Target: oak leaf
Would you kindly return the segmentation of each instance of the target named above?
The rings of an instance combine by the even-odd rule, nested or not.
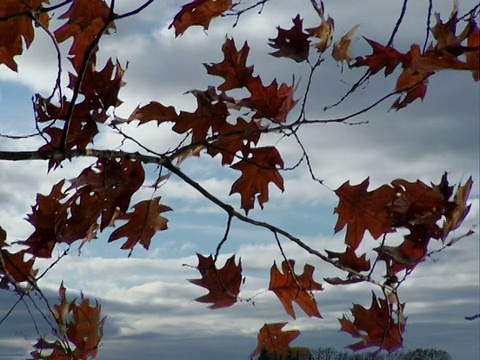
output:
[[[235,264],[235,255],[232,255],[226,262],[223,268],[217,269],[212,256],[205,257],[197,253],[199,262],[197,268],[202,276],[201,279],[188,280],[194,284],[206,288],[209,293],[194,300],[204,303],[213,303],[209,307],[213,309],[228,307],[236,303],[242,280],[242,267],[240,259],[238,265]]]
[[[71,61],[76,71],[79,71],[87,50],[95,40],[109,20],[110,10],[104,0],[74,0],[71,4],[70,8],[63,14],[58,19],[67,19],[67,22],[54,31],[55,38],[60,44],[73,36],[73,42],[68,53],[71,55]],[[107,30],[116,28],[112,21]]]
[[[467,64],[472,67],[472,76],[475,81],[480,81],[480,30],[476,22],[473,20],[473,29],[468,37],[467,42],[467,46],[471,49],[477,49],[474,51],[470,51],[465,54]]]
[[[191,26],[197,25],[201,26],[206,30],[208,30],[210,22],[213,18],[221,15],[232,7],[232,0],[194,0],[191,2],[182,6],[181,10],[176,14],[173,21],[169,26],[169,30],[173,26],[175,29],[175,35],[176,37],[182,34]]]
[[[207,145],[207,153],[213,157],[220,153],[222,157],[222,165],[231,164],[233,161],[237,152],[241,151],[244,157],[246,156],[251,152],[250,143],[257,144],[260,137],[260,133],[261,127],[257,122],[253,121],[248,122],[240,117],[237,120],[236,124],[225,123],[219,130],[218,133],[219,138]]]
[[[266,118],[276,123],[281,123],[285,122],[289,113],[297,103],[297,100],[293,100],[293,94],[295,90],[295,85],[289,86],[283,83],[279,87],[275,78],[269,86],[264,86],[259,76],[249,79],[246,86],[251,95],[251,96],[240,101],[241,105],[248,107],[257,111],[253,118]]]
[[[389,274],[396,274],[404,269],[410,270],[416,267],[416,265],[424,260],[427,252],[428,241],[410,241],[407,235],[404,241],[399,245],[394,247],[385,245],[374,249],[379,255],[379,259],[386,261]]]
[[[366,261],[366,254],[364,254],[359,257],[355,254],[355,251],[351,247],[347,246],[345,252],[341,253],[325,250],[329,258],[334,259],[338,259],[338,262],[343,266],[358,272],[370,270],[370,260]]]
[[[300,331],[296,330],[282,331],[282,329],[288,322],[284,322],[282,323],[277,323],[265,324],[260,330],[257,336],[258,340],[258,344],[254,351],[249,356],[254,356],[258,354],[265,349],[268,354],[277,355],[283,356],[288,354],[289,348],[289,344],[294,340],[300,335]]]
[[[367,177],[361,184],[353,186],[350,185],[348,181],[338,188],[335,192],[339,198],[339,205],[335,208],[334,213],[338,214],[338,219],[334,229],[336,233],[343,229],[347,224],[347,229],[345,239],[345,243],[355,251],[363,239],[364,231],[368,230],[374,239],[378,239],[383,234],[393,231],[390,216],[389,204],[393,201],[395,193],[394,188],[390,186],[384,185],[372,191],[367,191],[369,184],[369,180]]]
[[[386,76],[390,74],[394,71],[398,64],[402,63],[403,58],[404,54],[401,53],[392,47],[386,47],[370,39],[364,38],[369,44],[373,48],[373,53],[365,57],[357,57],[355,62],[350,66],[354,67],[367,66],[370,70],[371,74],[375,74],[380,70],[385,67],[385,74]]]
[[[276,57],[287,57],[299,62],[303,62],[308,58],[310,41],[308,40],[309,34],[303,32],[302,25],[304,19],[301,19],[299,14],[293,19],[294,26],[288,30],[277,27],[278,34],[276,38],[269,39],[269,45],[278,50],[269,54]]]
[[[197,99],[197,109],[193,113],[182,111],[180,113],[175,119],[175,123],[172,129],[176,132],[181,134],[186,132],[191,131],[192,135],[191,143],[201,145],[204,141],[210,130],[213,133],[217,133],[226,122],[226,120],[229,114],[226,103],[222,97],[217,95],[213,87],[203,91],[196,90],[191,92]]]
[[[352,40],[354,33],[358,29],[359,25],[357,24],[350,29],[346,34],[342,36],[340,40],[336,41],[333,45],[332,54],[333,59],[337,61],[337,62],[341,62],[346,61],[348,64],[352,60],[352,56],[350,54],[349,50]]]
[[[469,178],[462,187],[459,185],[454,197],[455,208],[450,212],[446,215],[446,219],[443,224],[442,229],[442,239],[444,242],[450,232],[454,231],[460,226],[470,210],[471,204],[467,205],[466,202],[469,196],[473,183],[472,177]]]
[[[40,8],[44,4],[48,4],[49,0],[27,0],[23,1],[13,0],[2,0],[0,3],[0,16],[7,18],[12,15],[12,18],[7,21],[0,21],[0,64],[4,64],[12,70],[17,72],[17,64],[14,60],[14,57],[23,53],[23,40],[27,49],[29,48],[34,39],[33,19],[28,16],[15,16],[15,15],[28,12]],[[47,28],[49,23],[49,18],[48,14],[43,13],[38,16],[37,20]]]
[[[355,318],[353,322],[344,315],[339,321],[341,325],[340,331],[344,331],[356,338],[362,338],[360,342],[348,346],[351,350],[356,351],[362,350],[371,347],[377,347],[392,352],[401,347],[403,343],[402,333],[404,332],[406,320],[402,314],[399,314],[401,320],[398,324],[392,316],[391,306],[385,299],[377,298],[372,291],[372,302],[371,307],[367,309],[360,305],[355,304],[351,310],[352,314]],[[404,304],[400,306],[401,313],[403,313]]]
[[[292,318],[296,318],[292,303],[293,301],[297,303],[308,316],[321,318],[315,299],[311,291],[318,291],[323,290],[322,285],[313,280],[314,267],[308,264],[304,265],[304,272],[300,275],[296,275],[294,272],[295,260],[282,261],[282,266],[283,274],[278,270],[275,261],[271,269],[269,290],[274,292],[280,300],[286,311]]]
[[[132,113],[126,121],[115,121],[112,123],[117,124],[125,122],[129,123],[133,121],[138,120],[140,125],[151,121],[157,121],[157,126],[166,121],[173,121],[177,116],[176,109],[172,106],[165,106],[158,102],[153,101],[143,106],[138,106]]]
[[[321,22],[319,26],[313,28],[309,28],[305,29],[311,38],[312,37],[320,40],[312,45],[320,52],[323,53],[331,44],[333,38],[334,24],[334,20],[329,17],[326,20],[322,13]]]
[[[250,49],[246,41],[241,50],[237,51],[234,40],[227,38],[222,46],[222,50],[224,54],[224,59],[221,63],[209,64],[203,64],[206,69],[208,74],[222,77],[225,81],[217,87],[219,90],[224,91],[230,90],[236,88],[241,88],[245,86],[247,82],[252,76],[253,70],[253,66],[246,66],[246,61]]]
[[[168,220],[159,214],[163,212],[172,211],[170,207],[160,204],[160,197],[156,197],[150,200],[143,200],[133,206],[134,211],[118,216],[116,220],[128,220],[125,224],[113,231],[109,238],[108,242],[111,242],[123,237],[127,237],[127,241],[121,246],[121,249],[133,249],[135,245],[140,244],[146,249],[148,250],[152,238],[156,233],[158,231],[166,230],[168,221]]]
[[[284,191],[284,184],[283,179],[277,168],[283,168],[284,163],[278,151],[273,147],[268,147],[255,148],[250,150],[251,157],[242,160],[232,165],[231,168],[242,172],[241,176],[232,184],[230,195],[238,192],[241,196],[241,207],[246,213],[254,207],[255,198],[257,197],[259,205],[263,210],[263,204],[268,201],[268,186],[271,181],[281,190]]]

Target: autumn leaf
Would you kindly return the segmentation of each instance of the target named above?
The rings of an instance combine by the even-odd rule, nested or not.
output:
[[[204,142],[206,137],[209,132],[215,133],[219,131],[222,126],[226,123],[226,119],[229,114],[226,104],[221,97],[218,97],[213,87],[213,94],[211,94],[211,88],[205,91],[192,91],[193,95],[197,98],[197,107],[196,111],[192,113],[183,111],[175,118],[175,123],[172,129],[174,131],[181,134],[190,131],[192,132],[192,138],[191,143],[200,145]]]
[[[276,123],[281,123],[285,122],[289,113],[298,102],[292,98],[295,90],[295,86],[289,86],[283,83],[279,87],[277,81],[273,80],[269,86],[264,86],[259,76],[249,79],[246,86],[251,95],[249,98],[243,99],[240,101],[241,105],[248,107],[252,109],[256,110],[255,118],[266,118]]]
[[[33,268],[35,260],[31,255],[28,260],[25,258],[27,254],[26,250],[22,250],[12,253],[7,250],[2,248],[0,251],[1,262],[0,260],[0,289],[8,289],[8,285],[13,281],[17,285],[23,282],[33,282],[38,270]]]
[[[232,7],[232,0],[194,0],[191,2],[182,6],[181,10],[176,14],[173,21],[169,26],[169,30],[173,26],[175,29],[175,35],[176,37],[182,34],[191,26],[197,25],[202,27],[206,30],[208,30],[210,22],[213,18],[222,14]]]
[[[337,61],[337,62],[341,62],[346,61],[348,64],[352,59],[352,58],[349,52],[349,48],[352,41],[352,38],[356,30],[358,29],[359,25],[357,24],[350,29],[346,34],[342,36],[340,40],[339,40],[333,44],[332,55],[333,59]]]
[[[14,61],[14,57],[22,54],[24,41],[26,48],[29,48],[34,39],[33,19],[30,16],[11,16],[16,14],[27,13],[31,10],[37,9],[43,6],[43,4],[48,4],[49,0],[27,0],[23,1],[13,0],[2,0],[0,3],[0,16],[6,18],[10,16],[13,17],[7,21],[0,21],[0,64],[4,64],[12,70],[17,72],[17,63]],[[37,20],[47,28],[49,23],[49,14],[41,13]]]
[[[241,196],[241,207],[246,213],[254,207],[255,198],[257,198],[260,206],[263,210],[263,204],[268,201],[268,186],[271,181],[281,190],[284,191],[283,179],[277,168],[282,168],[284,164],[279,152],[273,146],[251,149],[251,157],[240,161],[232,165],[231,168],[242,172],[242,175],[232,184],[230,195],[238,192]]]
[[[370,261],[366,259],[366,254],[364,254],[359,257],[358,258],[354,251],[351,247],[347,246],[345,252],[341,253],[325,250],[329,258],[333,259],[337,259],[339,263],[343,266],[358,272],[370,270]]]
[[[383,234],[393,231],[390,216],[389,205],[394,198],[395,192],[392,186],[384,185],[372,191],[368,192],[369,180],[367,177],[360,185],[351,186],[348,181],[338,188],[335,192],[339,198],[339,205],[335,208],[334,213],[338,214],[338,219],[334,229],[336,233],[343,229],[347,224],[347,229],[345,239],[345,243],[354,250],[358,247],[362,240],[366,230],[368,230],[374,239],[377,239]]]
[[[260,137],[260,133],[261,127],[257,122],[253,121],[248,122],[240,117],[237,120],[236,124],[225,123],[219,130],[219,139],[214,141],[207,145],[207,153],[213,157],[220,153],[222,157],[222,165],[231,164],[233,161],[237,152],[241,151],[244,157],[246,156],[251,152],[250,143],[257,144]]]
[[[472,76],[475,81],[480,81],[480,30],[476,22],[474,20],[472,25],[473,29],[468,37],[467,46],[471,49],[477,49],[474,51],[470,51],[465,54],[466,59],[466,63],[472,68]]]
[[[406,235],[404,242],[397,246],[389,246],[385,245],[374,249],[379,255],[379,259],[386,261],[389,274],[396,274],[404,269],[410,270],[416,267],[416,265],[424,260],[427,253],[427,249],[428,241],[410,241]]]
[[[148,250],[152,238],[156,233],[158,231],[166,230],[168,221],[168,220],[159,214],[163,212],[172,211],[170,207],[160,204],[160,197],[156,197],[150,200],[143,200],[133,206],[134,211],[117,217],[117,220],[127,220],[127,223],[126,223],[114,231],[110,236],[108,242],[114,241],[122,237],[127,237],[127,241],[121,246],[121,249],[133,249],[135,245],[140,244],[146,249]]]
[[[392,47],[386,47],[372,40],[365,38],[365,39],[373,49],[373,53],[364,58],[362,57],[357,57],[355,62],[350,66],[355,67],[367,66],[370,70],[371,74],[375,74],[383,68],[385,67],[385,74],[386,76],[390,74],[394,71],[398,64],[402,63],[403,58],[404,54],[401,53]]]
[[[289,350],[289,344],[294,340],[300,335],[300,331],[296,330],[282,331],[282,329],[288,322],[284,322],[282,323],[276,323],[266,324],[261,328],[257,337],[258,339],[258,344],[256,348],[250,355],[251,356],[258,355],[264,348],[269,354],[276,355],[287,355]]]
[[[451,212],[446,215],[446,219],[443,224],[442,229],[442,241],[444,241],[450,233],[455,230],[460,226],[470,210],[471,204],[467,205],[466,202],[469,196],[472,187],[473,181],[471,176],[462,187],[459,185],[453,200],[456,206]]]
[[[232,255],[226,262],[223,268],[217,269],[212,256],[205,257],[197,253],[199,262],[197,268],[202,276],[201,279],[188,280],[194,284],[206,288],[209,293],[194,300],[204,303],[213,303],[209,307],[213,309],[228,307],[237,302],[237,297],[240,290],[240,285],[242,281],[242,268],[240,259],[238,265],[235,264],[235,255]]]
[[[458,11],[458,4],[455,0],[453,8],[451,15],[449,19],[446,23],[443,23],[439,13],[434,14],[436,20],[436,24],[431,28],[431,32],[437,43],[435,46],[436,50],[442,50],[455,47],[461,44],[467,37],[472,31],[473,19],[469,20],[466,25],[462,32],[458,35],[456,34],[457,30],[457,25],[460,21],[457,19]]]
[[[67,206],[63,201],[67,195],[62,190],[65,180],[62,180],[53,186],[48,195],[37,194],[36,203],[32,208],[32,213],[27,215],[27,221],[34,226],[35,230],[22,244],[27,246],[27,252],[37,257],[44,258],[50,258],[54,247],[57,242],[61,240],[61,234],[65,226],[67,219]]]
[[[225,81],[217,87],[219,90],[224,91],[230,90],[236,88],[241,88],[245,86],[247,82],[252,76],[253,70],[253,66],[246,66],[246,62],[250,49],[246,41],[241,50],[237,51],[234,40],[227,37],[222,47],[222,50],[224,54],[224,59],[221,63],[211,64],[203,64],[206,69],[208,74],[222,77]]]
[[[315,299],[311,291],[318,291],[323,290],[321,285],[313,280],[314,267],[308,264],[304,265],[304,272],[300,275],[296,275],[294,272],[295,260],[289,260],[288,263],[284,260],[282,263],[283,274],[278,270],[275,261],[271,269],[269,290],[274,292],[280,300],[286,311],[291,317],[295,319],[295,313],[292,304],[293,301],[297,303],[308,316],[321,318]]]
[[[67,19],[67,22],[54,31],[55,38],[60,44],[73,36],[73,42],[68,53],[71,55],[71,61],[75,69],[79,71],[85,55],[88,49],[107,23],[110,14],[110,10],[104,0],[74,0],[71,4],[70,8],[63,14],[58,19]],[[108,29],[114,29],[115,27],[112,22]]]
[[[312,45],[320,52],[323,53],[331,44],[333,38],[334,24],[334,20],[329,17],[326,20],[322,15],[321,22],[319,26],[313,28],[309,28],[305,29],[311,38],[312,37],[320,40]]]
[[[377,298],[372,291],[372,303],[371,308],[367,309],[357,304],[354,305],[351,311],[355,319],[353,322],[344,315],[339,321],[341,325],[340,331],[344,331],[356,338],[362,338],[360,342],[348,346],[351,350],[356,351],[362,350],[371,347],[377,347],[392,352],[403,346],[403,342],[402,333],[404,332],[406,319],[404,319],[402,314],[399,314],[402,320],[399,325],[392,316],[392,310],[389,303],[385,299]],[[399,305],[401,312],[402,313],[404,305]]]
[[[287,57],[299,62],[303,62],[308,58],[310,41],[308,40],[309,34],[303,32],[303,19],[301,19],[299,14],[293,19],[294,26],[288,30],[277,27],[278,34],[276,38],[269,39],[269,45],[278,50],[269,54],[276,57]]]
[[[173,121],[177,116],[176,109],[172,106],[165,106],[158,102],[153,101],[143,106],[137,106],[135,110],[131,114],[125,121],[114,120],[112,123],[116,125],[124,122],[129,123],[133,121],[138,120],[140,125],[152,121],[157,121],[157,125],[167,121]]]

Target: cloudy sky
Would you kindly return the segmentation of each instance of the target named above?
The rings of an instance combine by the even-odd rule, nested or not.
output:
[[[197,271],[181,264],[197,265],[196,250],[206,256],[214,251],[225,230],[226,215],[178,179],[173,178],[155,194],[175,210],[167,214],[169,229],[156,235],[148,252],[137,247],[129,259],[118,241],[107,245],[106,236],[84,246],[80,257],[74,247],[39,283],[53,303],[62,279],[72,297],[80,290],[101,303],[103,313],[108,316],[98,360],[149,359],[245,359],[256,346],[256,332],[266,322],[290,322],[287,328],[297,328],[303,333],[293,344],[300,346],[341,348],[356,341],[346,334],[338,332],[338,319],[356,302],[369,308],[373,286],[365,285],[337,288],[327,285],[316,297],[323,320],[300,317],[291,322],[273,293],[267,293],[269,269],[274,260],[282,261],[272,233],[234,221],[228,242],[223,246],[221,260],[235,253],[241,257],[246,281],[239,296],[244,300],[256,295],[254,302],[242,301],[230,308],[213,311],[192,300],[206,292],[185,280],[199,278]],[[398,112],[388,111],[393,98],[353,120],[368,123],[356,126],[337,124],[308,126],[298,131],[316,174],[327,186],[314,183],[303,163],[295,172],[285,172],[285,193],[270,186],[270,199],[262,212],[255,208],[248,216],[280,226],[316,249],[343,250],[343,235],[332,233],[336,219],[332,213],[337,201],[332,191],[347,180],[356,185],[370,175],[371,188],[398,178],[437,182],[446,170],[452,183],[464,183],[471,174],[475,183],[470,198],[472,206],[469,217],[455,235],[460,235],[479,223],[479,87],[467,72],[445,71],[432,76],[425,99]],[[297,98],[304,93],[309,65],[272,57],[266,40],[276,36],[276,25],[288,29],[295,14],[300,13],[307,28],[319,25],[309,0],[299,0],[295,6],[285,0],[270,0],[260,16],[257,9],[242,15],[236,28],[231,28],[235,18],[214,19],[208,32],[193,27],[177,40],[168,25],[182,4],[181,0],[157,1],[137,17],[118,22],[116,34],[101,40],[99,64],[109,56],[129,64],[120,98],[125,102],[116,113],[126,118],[136,106],[154,100],[191,112],[195,106],[194,98],[184,92],[222,83],[220,79],[207,75],[202,64],[222,61],[221,45],[227,35],[234,38],[238,48],[247,39],[250,49],[249,63],[267,84],[274,78],[291,84],[292,73],[298,83]],[[437,348],[447,350],[456,360],[475,359],[479,354],[479,321],[468,322],[463,317],[479,313],[479,238],[477,233],[419,265],[400,291],[401,300],[406,302],[407,325],[405,348]],[[55,55],[49,38],[39,32],[34,43],[24,56],[16,58],[20,72],[16,73],[0,65],[0,133],[17,135],[35,132],[30,99],[34,93],[49,94],[56,76]],[[0,163],[0,225],[7,231],[9,241],[25,239],[33,230],[24,219],[38,192],[47,194],[58,179],[75,177],[92,159],[75,160],[47,176],[45,162]],[[362,69],[342,71],[328,56],[314,76],[306,108],[309,119],[326,119],[349,115],[367,106],[394,89],[396,74],[385,79],[381,72],[339,106],[325,112],[322,108],[336,102],[363,73]],[[325,1],[326,13],[334,18],[336,37],[360,23],[352,50],[354,56],[370,53],[362,35],[384,44],[388,41],[403,1]],[[25,358],[38,335],[27,308],[20,303],[0,328],[0,360]],[[182,170],[221,199],[239,208],[239,195],[227,196],[238,172],[221,168],[219,160],[204,156],[186,160]],[[412,43],[424,44],[427,4],[411,4],[395,41],[396,48],[406,52]],[[168,126],[125,126],[123,130],[152,149],[164,150],[174,146],[179,137],[172,135]],[[340,274],[333,269],[282,238],[287,257],[296,259],[299,271],[307,261],[316,267],[315,280]],[[294,140],[268,136],[261,143],[276,145],[288,167],[296,164],[301,154]],[[35,150],[42,144],[38,137],[17,141],[0,138],[0,150]],[[106,126],[95,143],[95,148],[120,148],[122,139]],[[0,292],[0,317],[4,316],[17,299],[11,293]],[[451,1],[436,1],[434,11],[442,10],[444,20],[450,15]],[[118,13],[135,8],[141,1],[118,0]],[[42,334],[49,332],[31,303],[30,308]],[[134,200],[150,198],[153,190],[145,185]],[[460,15],[475,5],[475,1],[460,1]],[[122,149],[136,151],[134,144],[126,142]],[[150,168],[148,180],[155,181],[155,168]],[[363,250],[377,246],[372,239]],[[290,115],[295,119],[298,107]],[[42,269],[50,263],[40,262]]]

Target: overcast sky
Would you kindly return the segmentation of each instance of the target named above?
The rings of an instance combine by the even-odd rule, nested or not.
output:
[[[197,265],[196,251],[206,255],[213,253],[225,230],[226,215],[192,189],[173,178],[155,194],[175,210],[164,215],[169,219],[169,230],[156,235],[148,252],[136,247],[131,258],[120,248],[121,240],[107,245],[106,236],[84,246],[80,258],[74,249],[39,282],[53,303],[62,279],[72,297],[80,290],[99,301],[107,320],[98,360],[157,359],[245,359],[256,346],[256,333],[265,322],[290,322],[287,328],[298,328],[303,334],[292,344],[299,346],[341,348],[357,341],[339,331],[338,318],[348,312],[354,302],[369,308],[373,287],[366,284],[340,288],[327,285],[316,297],[323,319],[289,318],[273,293],[264,292],[273,260],[282,259],[271,233],[234,221],[228,242],[223,246],[222,261],[234,253],[241,257],[246,281],[239,296],[244,299],[260,293],[253,302],[241,302],[229,308],[214,311],[192,300],[206,292],[185,280],[199,278],[198,272],[181,264]],[[455,235],[460,235],[479,223],[479,87],[468,72],[443,71],[431,77],[424,102],[417,101],[399,112],[388,111],[394,97],[354,120],[369,123],[355,126],[336,124],[305,127],[298,133],[309,154],[315,173],[327,186],[315,184],[303,164],[294,172],[285,173],[285,193],[270,186],[270,200],[263,211],[255,209],[248,215],[282,227],[315,248],[343,251],[343,233],[333,235],[336,200],[332,191],[347,180],[356,185],[370,175],[371,188],[398,178],[437,183],[446,170],[452,183],[465,182],[471,174],[475,183],[469,198],[472,205],[469,217]],[[267,84],[275,78],[291,84],[292,73],[299,84],[296,97],[303,95],[309,65],[270,56],[267,40],[276,36],[276,26],[290,29],[291,19],[299,12],[308,28],[319,24],[309,0],[299,0],[295,7],[287,0],[271,0],[259,16],[257,9],[243,15],[235,28],[231,28],[235,18],[215,19],[207,32],[193,27],[177,40],[168,26],[183,1],[157,1],[139,16],[117,23],[117,32],[100,43],[99,64],[110,56],[129,63],[120,97],[125,103],[117,109],[117,115],[127,117],[136,106],[154,100],[190,112],[195,107],[194,97],[184,92],[221,84],[221,79],[207,75],[202,64],[222,61],[221,47],[226,35],[233,36],[239,48],[247,38],[250,49],[249,63]],[[470,360],[480,357],[479,321],[466,321],[463,317],[479,313],[479,238],[477,233],[419,265],[399,292],[408,316],[404,347],[446,349],[456,360]],[[20,58],[18,74],[0,65],[0,134],[23,134],[35,132],[30,99],[34,93],[49,94],[56,76],[55,55],[50,40],[39,32],[31,48]],[[39,192],[46,194],[58,179],[75,177],[92,159],[74,160],[47,176],[45,162],[0,163],[0,225],[7,231],[10,242],[27,238],[33,229],[24,219]],[[366,107],[395,88],[395,74],[385,79],[382,71],[339,106],[326,112],[321,109],[339,99],[365,70],[343,71],[332,59],[326,59],[314,77],[306,109],[309,119],[324,119],[347,115]],[[403,1],[326,1],[325,10],[335,21],[335,38],[359,22],[358,37],[351,50],[354,56],[368,54],[370,49],[361,36],[387,43]],[[0,360],[26,358],[38,334],[27,310],[21,303],[0,328]],[[220,168],[220,160],[204,156],[184,161],[183,170],[221,199],[239,208],[240,196],[227,196],[238,172]],[[411,4],[394,44],[398,50],[406,52],[412,43],[424,44],[426,4]],[[161,150],[176,146],[168,125],[149,124],[140,127],[124,126],[124,131],[150,148]],[[306,262],[316,266],[315,280],[340,274],[284,240],[286,256],[296,259],[299,272]],[[277,145],[287,167],[295,165],[302,153],[293,140],[267,136],[261,143]],[[39,138],[16,141],[0,138],[0,150],[35,150],[42,144]],[[95,148],[119,148],[122,140],[107,126],[95,142]],[[0,318],[17,298],[8,292],[0,292]],[[441,9],[444,20],[450,15],[451,1],[435,1],[435,10]],[[116,0],[119,13],[133,8],[141,1]],[[152,197],[152,189],[145,186],[133,200]],[[32,310],[42,334],[49,334],[40,316]],[[475,5],[475,1],[460,1],[460,14]],[[147,181],[154,181],[155,169],[150,168]],[[125,143],[123,149],[137,151],[132,143]],[[377,246],[372,239],[363,250]],[[38,262],[44,269],[50,262]],[[290,115],[296,119],[298,107]]]

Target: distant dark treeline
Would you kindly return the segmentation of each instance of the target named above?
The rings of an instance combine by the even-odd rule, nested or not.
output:
[[[262,351],[257,359],[258,360],[373,360],[452,360],[452,357],[446,351],[437,349],[419,349],[404,351],[399,351],[389,354],[356,353],[354,353],[347,351],[339,351],[333,348],[318,348],[318,349],[310,351],[310,355],[307,357],[291,353],[286,356],[281,356],[267,353],[266,351]]]

